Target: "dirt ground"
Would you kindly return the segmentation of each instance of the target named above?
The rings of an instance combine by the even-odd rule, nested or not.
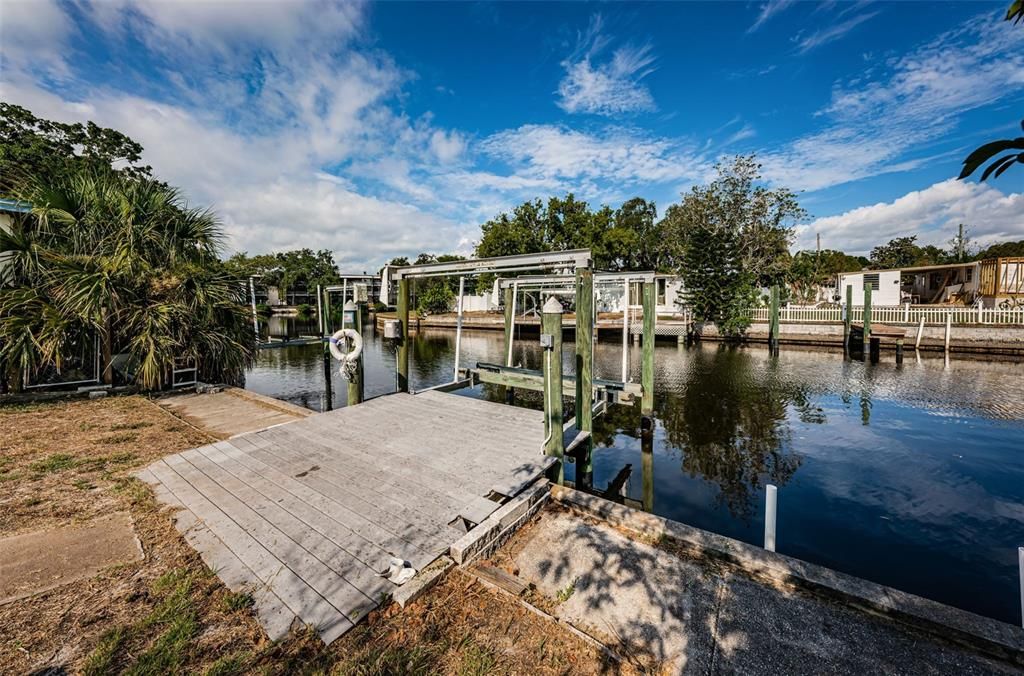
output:
[[[582,674],[615,672],[596,648],[461,572],[454,572],[418,601],[400,612],[395,606],[371,614],[367,621],[326,649],[310,629],[298,630],[282,642],[268,642],[255,620],[249,595],[229,592],[176,531],[167,512],[159,510],[148,487],[130,475],[156,458],[208,442],[209,438],[141,396],[0,407],[0,537],[75,523],[119,511],[129,512],[144,553],[144,560],[108,569],[94,577],[0,606],[0,673],[164,674],[169,673],[491,674]]]

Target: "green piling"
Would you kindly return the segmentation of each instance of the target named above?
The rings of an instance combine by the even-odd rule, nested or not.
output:
[[[593,272],[589,269],[578,269],[576,273],[575,360],[576,382],[575,412],[577,430],[591,434],[581,450],[581,457],[577,461],[577,484],[581,476],[592,475],[593,421],[593,377],[592,364],[594,333]]]
[[[769,336],[769,347],[772,352],[776,351],[779,339],[779,331],[780,295],[778,286],[772,286],[770,293],[770,313]]]
[[[848,350],[850,342],[852,318],[853,309],[852,302],[852,285],[846,285],[846,302],[844,324],[844,350]]]
[[[563,309],[557,299],[551,296],[543,307],[541,333],[550,337],[550,347],[545,347],[543,357],[545,438],[544,451],[546,455],[557,458],[558,462],[552,467],[550,477],[552,481],[560,485],[564,483],[564,474],[563,457],[564,453],[563,422],[562,342],[562,321]]]
[[[409,281],[406,277],[398,281],[397,318],[400,323],[401,336],[398,343],[396,366],[397,372],[397,391],[402,392],[409,392],[410,335],[409,326]]]
[[[363,402],[364,395],[364,385],[363,368],[364,360],[362,354],[357,361],[356,371],[352,379],[348,381],[347,392],[347,400],[349,407]],[[354,324],[352,328],[361,335],[363,323],[362,316],[362,304],[355,304],[356,307],[353,320]]]
[[[652,281],[643,283],[642,307],[643,311],[642,346],[642,372],[641,376],[642,390],[642,401],[641,412],[643,416],[652,416],[654,408],[654,355],[656,328],[656,284]]]
[[[870,283],[865,283],[864,288],[864,301],[862,331],[862,341],[863,351],[866,356],[870,352],[871,338],[871,331],[872,309],[871,304],[872,288]]]

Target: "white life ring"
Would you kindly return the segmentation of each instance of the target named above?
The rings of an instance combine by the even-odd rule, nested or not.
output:
[[[348,363],[355,363],[361,353],[363,346],[363,342],[360,334],[352,328],[345,328],[334,333],[329,339],[328,345],[331,353],[337,360]],[[343,343],[347,345],[350,340],[352,348],[343,351],[340,346]]]

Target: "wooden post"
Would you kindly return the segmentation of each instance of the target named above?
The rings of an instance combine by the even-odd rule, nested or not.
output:
[[[642,390],[642,403],[641,410],[642,416],[649,417],[653,415],[654,405],[654,358],[656,327],[656,285],[653,281],[643,283],[643,296],[642,300],[643,312],[642,372],[641,376]]]
[[[848,350],[850,342],[852,317],[852,285],[846,285],[846,301],[844,323],[844,350]]]
[[[347,404],[351,406],[362,403],[364,397],[363,380],[363,368],[364,360],[362,356],[358,359],[355,375],[348,381],[347,394]],[[362,317],[361,306],[353,302],[354,312],[352,318],[352,327],[357,333],[362,334]],[[348,311],[348,303],[346,303],[346,314]]]
[[[896,362],[898,365],[903,363],[904,355],[904,339],[901,337],[896,340]]]
[[[862,330],[862,346],[864,359],[868,359],[871,349],[871,321],[872,317],[871,298],[872,287],[869,282],[864,284],[864,302]]]
[[[780,298],[778,286],[772,286],[770,293],[770,311],[769,334],[769,346],[770,352],[775,352],[778,344],[779,324]]]
[[[630,283],[628,277],[623,280],[624,292],[622,303],[623,318],[622,335],[621,374],[621,380],[626,383],[629,379],[629,347],[628,343],[629,325]]]
[[[645,512],[653,513],[654,489],[654,482],[653,473],[654,469],[653,448],[653,433],[641,435],[641,442],[642,500],[643,508]]]
[[[323,371],[325,382],[325,399],[322,407],[324,411],[328,411],[333,410],[333,378],[332,359],[327,341],[325,339],[324,324],[321,322],[321,330],[320,334],[323,353],[322,357],[323,365]],[[322,293],[318,284],[318,294]],[[318,303],[321,301],[318,296]]]
[[[593,432],[593,412],[592,408],[593,390],[593,330],[594,326],[593,273],[590,269],[576,269],[576,301],[575,334],[576,353],[575,360],[576,389],[575,404],[576,428],[582,432]],[[592,436],[586,443],[586,458],[589,465]],[[578,463],[577,470],[581,469]]]
[[[398,341],[396,362],[397,376],[397,391],[402,392],[409,392],[409,362],[410,352],[409,309],[409,281],[406,277],[398,281],[397,318],[400,323],[401,336]]]
[[[550,479],[560,485],[564,483],[564,474],[563,457],[564,451],[563,428],[562,342],[562,305],[552,295],[544,305],[542,311],[542,344],[546,341],[550,341],[550,346],[545,346],[543,356],[545,431],[544,455],[556,457],[558,461],[552,469]]]

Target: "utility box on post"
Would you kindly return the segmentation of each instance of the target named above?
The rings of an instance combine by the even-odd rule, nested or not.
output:
[[[402,331],[401,322],[398,320],[393,320],[389,319],[384,321],[384,339],[399,340],[402,338]]]

